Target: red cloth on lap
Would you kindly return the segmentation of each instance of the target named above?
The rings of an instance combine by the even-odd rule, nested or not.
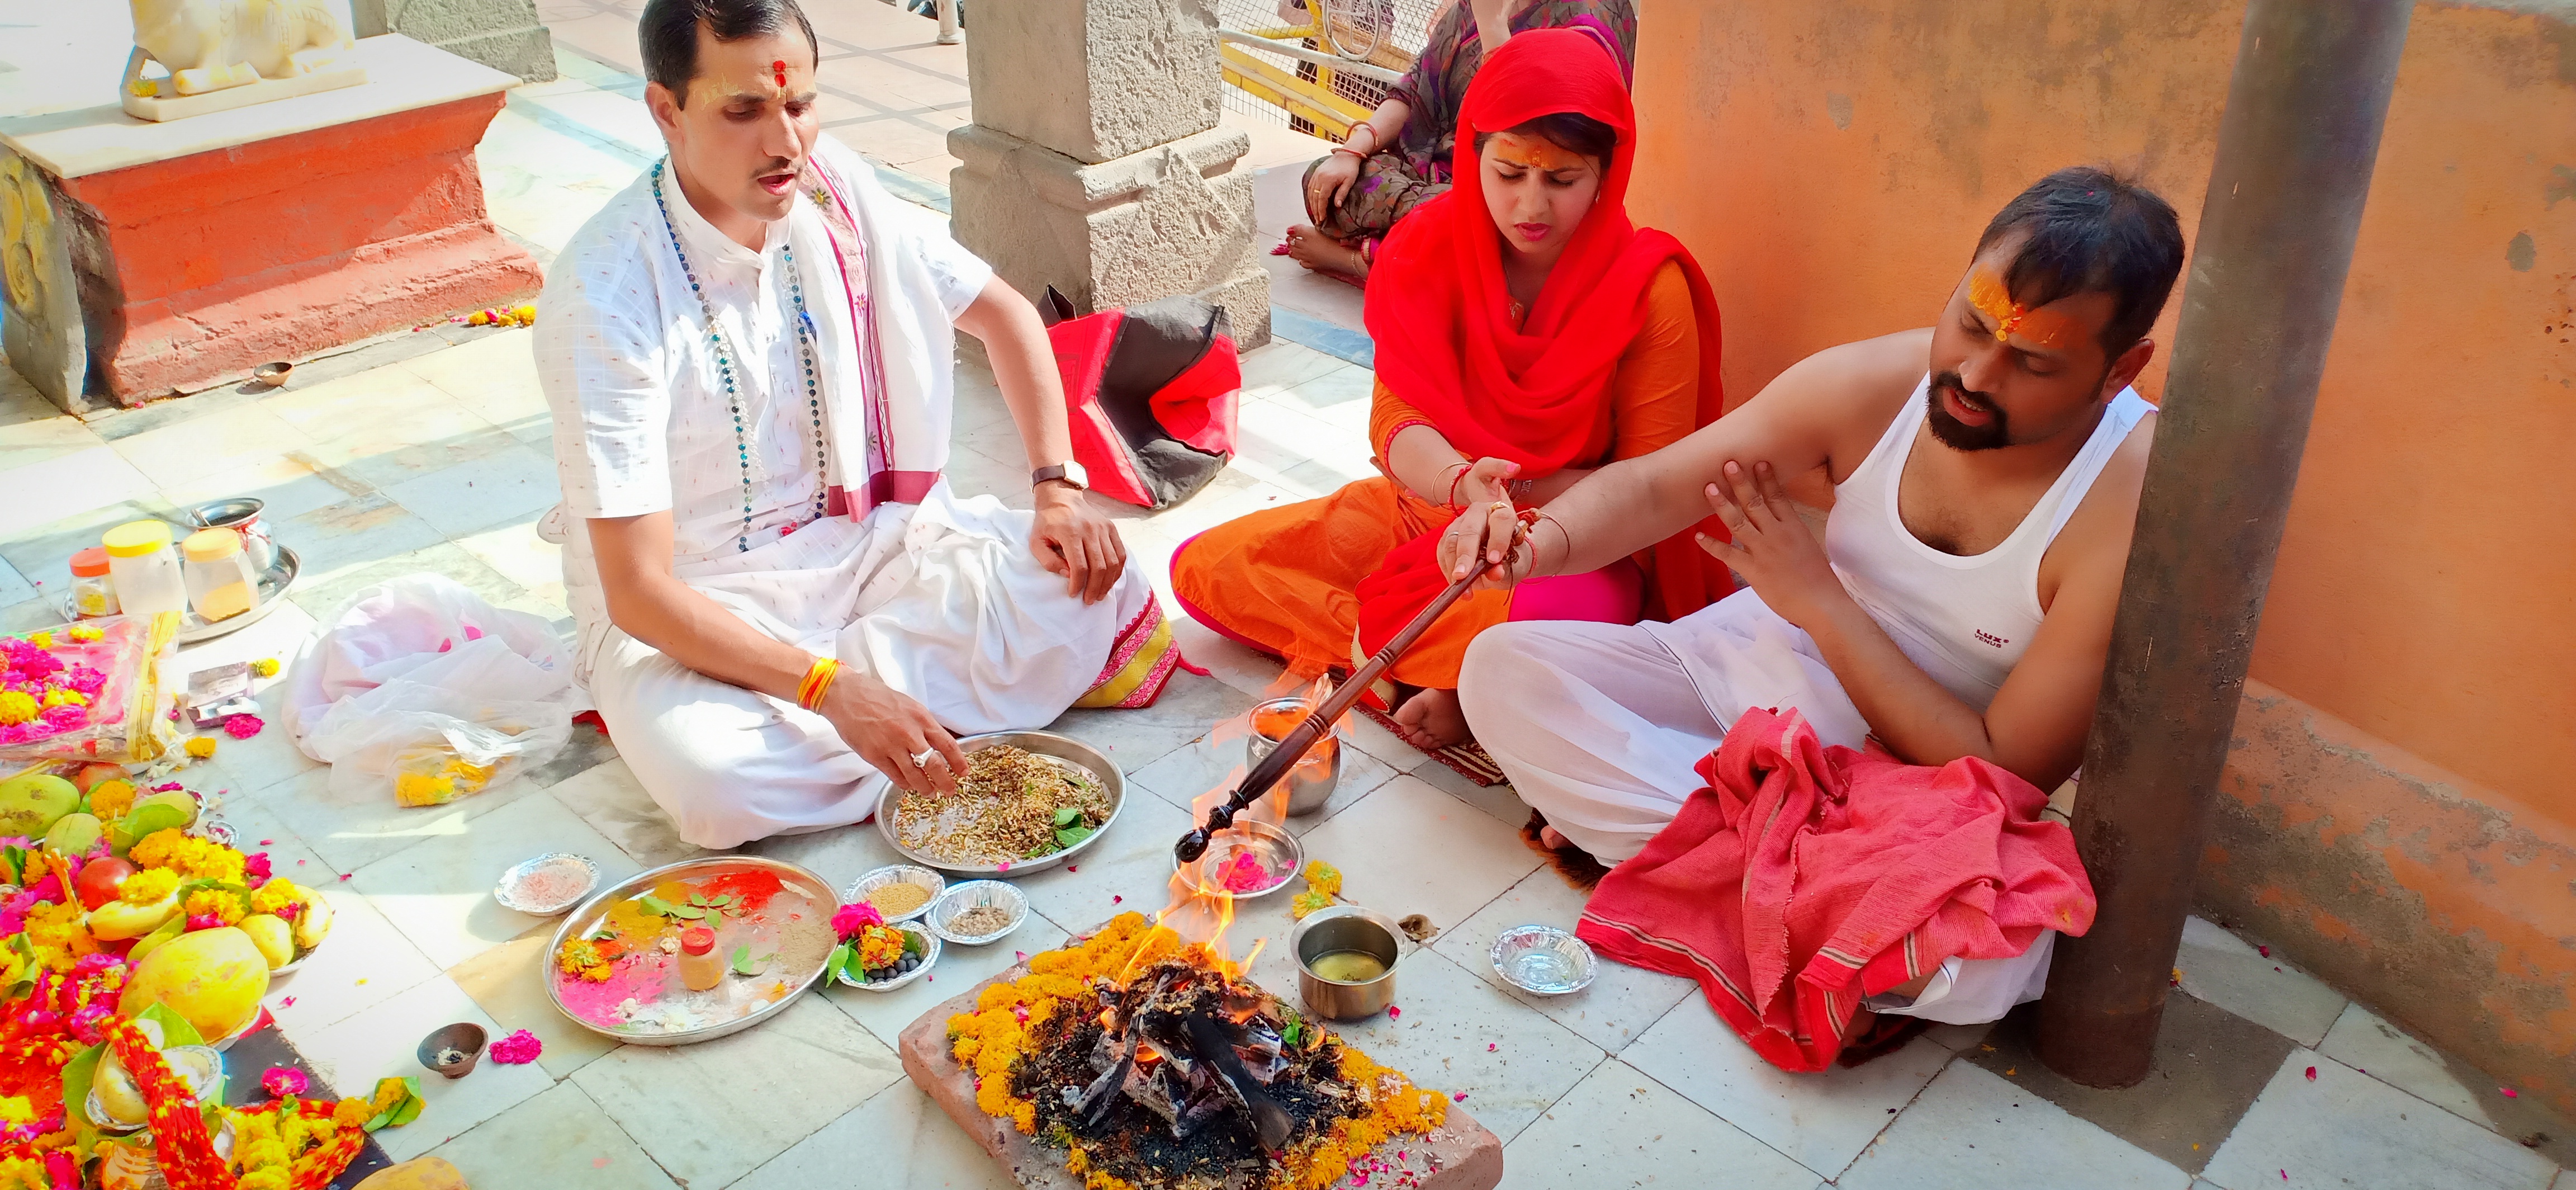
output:
[[[1939,767],[1905,765],[1874,746],[1865,751],[1823,744],[1801,716],[1756,709],[1746,711],[1697,771],[1708,782],[1637,856],[1611,870],[1589,903],[1576,933],[1607,958],[1697,980],[1720,1016],[1767,1060],[1787,1071],[1820,1071],[1830,1066],[1847,1040],[1862,1000],[1936,969],[1944,958],[1991,959],[2020,955],[2045,928],[2081,936],[2092,924],[2096,899],[2065,824],[2040,818],[2045,793],[1991,762],[1967,757]]]

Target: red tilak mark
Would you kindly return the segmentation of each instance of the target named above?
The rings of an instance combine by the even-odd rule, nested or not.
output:
[[[772,66],[777,85],[783,88],[786,84],[785,72],[786,64],[783,60],[774,60]]]

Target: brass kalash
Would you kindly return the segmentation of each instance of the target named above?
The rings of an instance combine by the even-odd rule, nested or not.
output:
[[[1501,1175],[1499,1142],[1438,1092],[1417,1088],[1243,976],[1260,944],[1240,964],[1229,958],[1223,937],[1234,920],[1234,897],[1192,876],[1211,842],[1266,795],[1369,684],[1471,586],[1472,576],[1454,584],[1304,720],[1175,846],[1174,902],[1150,923],[1131,913],[1092,936],[1043,955],[925,1017],[906,1034],[905,1063],[925,1086],[948,1079],[942,1104],[1027,1186],[1079,1185],[1198,1189],[1316,1187],[1371,1173],[1380,1187],[1491,1187]],[[958,1081],[976,1076],[974,1103],[961,1107]]]

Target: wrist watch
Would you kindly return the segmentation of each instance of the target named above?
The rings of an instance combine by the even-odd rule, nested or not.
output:
[[[1051,481],[1062,482],[1078,490],[1088,490],[1087,472],[1078,461],[1069,460],[1061,463],[1039,468],[1032,472],[1031,481],[1032,487]]]

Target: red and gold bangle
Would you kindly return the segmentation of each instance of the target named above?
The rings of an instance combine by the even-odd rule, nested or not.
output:
[[[809,711],[816,710],[836,677],[839,667],[837,661],[831,658],[817,657],[812,663],[799,685],[796,700],[800,707]]]
[[[1457,486],[1460,480],[1473,469],[1474,464],[1470,461],[1463,461],[1450,465],[1458,472],[1449,481],[1444,503],[1447,508],[1456,509],[1463,507],[1457,503]]]

